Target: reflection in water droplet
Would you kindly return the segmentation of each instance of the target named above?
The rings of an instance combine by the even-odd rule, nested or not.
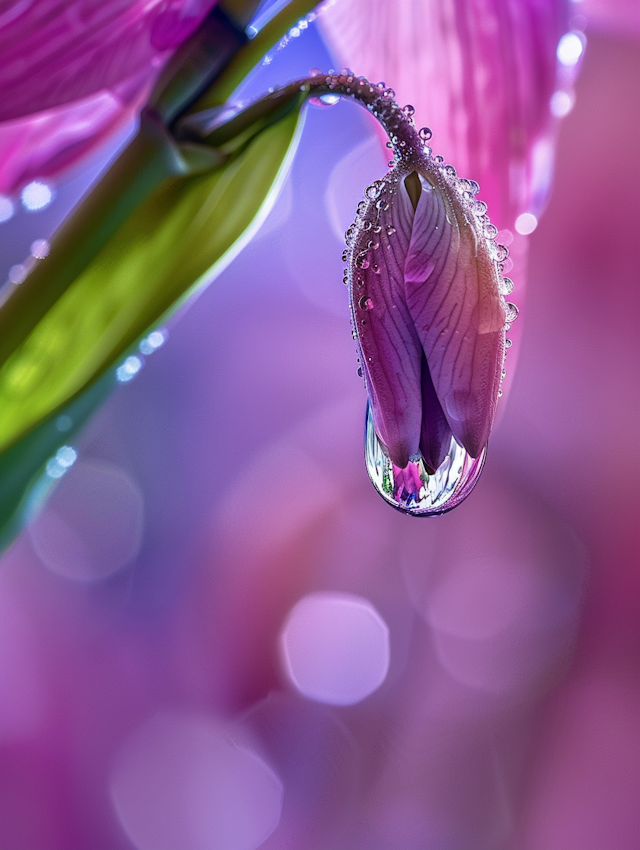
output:
[[[322,107],[331,107],[338,103],[341,95],[329,93],[325,93],[317,97],[313,97],[309,98],[309,103],[315,106]]]
[[[371,408],[368,404],[366,422],[365,447],[365,460],[368,474],[377,491],[389,504],[410,515],[421,516],[437,515],[447,512],[464,500],[474,487],[481,473],[486,453],[486,449],[475,459],[470,457],[466,451],[452,438],[449,452],[442,464],[433,474],[429,473],[422,459],[410,462],[403,470],[395,466],[384,451],[374,429]]]
[[[510,302],[506,302],[505,306],[506,310],[506,323],[512,323],[518,316],[519,312],[518,307],[514,304]]]

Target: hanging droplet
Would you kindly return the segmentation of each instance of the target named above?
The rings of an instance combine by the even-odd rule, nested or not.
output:
[[[454,178],[458,175],[457,174],[455,167],[451,165],[446,165],[443,170],[446,175],[450,178]]]
[[[510,302],[506,302],[505,306],[506,312],[506,323],[510,324],[518,318],[519,311],[518,307],[514,304]]]
[[[509,277],[504,277],[500,280],[499,287],[499,292],[503,295],[509,295],[513,292],[514,286],[513,282]]]
[[[513,343],[511,339],[510,338],[506,338],[505,341],[505,349],[507,349],[511,348]]]
[[[359,299],[358,306],[362,309],[367,310],[371,310],[373,307],[373,303],[371,299],[367,296],[363,296]]]
[[[440,466],[433,474],[429,472],[422,459],[410,461],[404,469],[395,466],[385,452],[375,432],[371,407],[367,406],[365,445],[365,459],[367,471],[376,490],[391,505],[401,511],[414,516],[431,516],[445,513],[456,506],[469,495],[480,475],[484,462],[486,450],[482,451],[479,457],[474,460],[452,437],[449,452]]]
[[[404,115],[410,118],[415,114],[415,109],[412,104],[408,104],[403,107],[402,111],[403,111]]]
[[[432,130],[428,127],[422,127],[419,131],[419,136],[421,140],[426,142],[432,138]]]

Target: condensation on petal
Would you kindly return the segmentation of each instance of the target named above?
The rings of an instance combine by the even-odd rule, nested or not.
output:
[[[453,434],[473,457],[477,457],[487,442],[494,418],[504,351],[504,313],[498,291],[498,276],[486,243],[466,220],[457,203],[443,184],[435,185],[436,177],[422,177],[423,189],[415,213],[410,247],[405,262],[405,290],[408,307],[425,354],[434,388]]]
[[[402,185],[398,189],[371,201],[361,223],[362,228],[353,247],[350,273],[353,321],[357,329],[367,386],[372,401],[376,430],[397,466],[404,467],[410,457],[418,454],[421,428],[421,348],[404,296],[404,262],[410,239],[413,211],[407,192]]]

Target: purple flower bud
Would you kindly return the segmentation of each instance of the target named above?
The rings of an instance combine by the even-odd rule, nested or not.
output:
[[[478,215],[470,181],[457,179],[453,168],[416,151],[399,158],[385,178],[369,186],[348,240],[348,266],[352,314],[371,408],[373,428],[390,465],[385,492],[393,503],[412,512],[431,513],[449,509],[467,494],[479,473],[494,418],[500,387],[505,349],[506,304],[500,292],[499,251],[493,240],[495,230],[484,214]],[[453,466],[459,467],[459,480],[447,484],[451,492],[431,500],[438,510],[412,510],[424,502],[421,487],[446,464],[448,477]]]

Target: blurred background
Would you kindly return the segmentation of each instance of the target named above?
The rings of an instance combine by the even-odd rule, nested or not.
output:
[[[341,263],[342,237],[367,184],[385,172],[387,158],[368,114],[351,103],[308,108],[302,138],[285,187],[255,238],[188,311],[168,325],[140,360],[145,366],[106,403],[73,446],[78,455],[40,514],[4,556],[0,568],[0,846],[9,850],[489,850],[635,850],[640,840],[638,507],[640,188],[640,31],[611,19],[595,2],[576,100],[560,127],[551,203],[530,239],[529,291],[519,298],[522,345],[513,384],[490,444],[486,469],[473,495],[450,515],[419,521],[394,512],[375,494],[362,462],[365,392],[359,379]],[[52,231],[104,165],[104,157],[68,181],[41,210],[22,209],[1,224],[3,277]],[[335,64],[314,23],[257,70],[245,94]]]

